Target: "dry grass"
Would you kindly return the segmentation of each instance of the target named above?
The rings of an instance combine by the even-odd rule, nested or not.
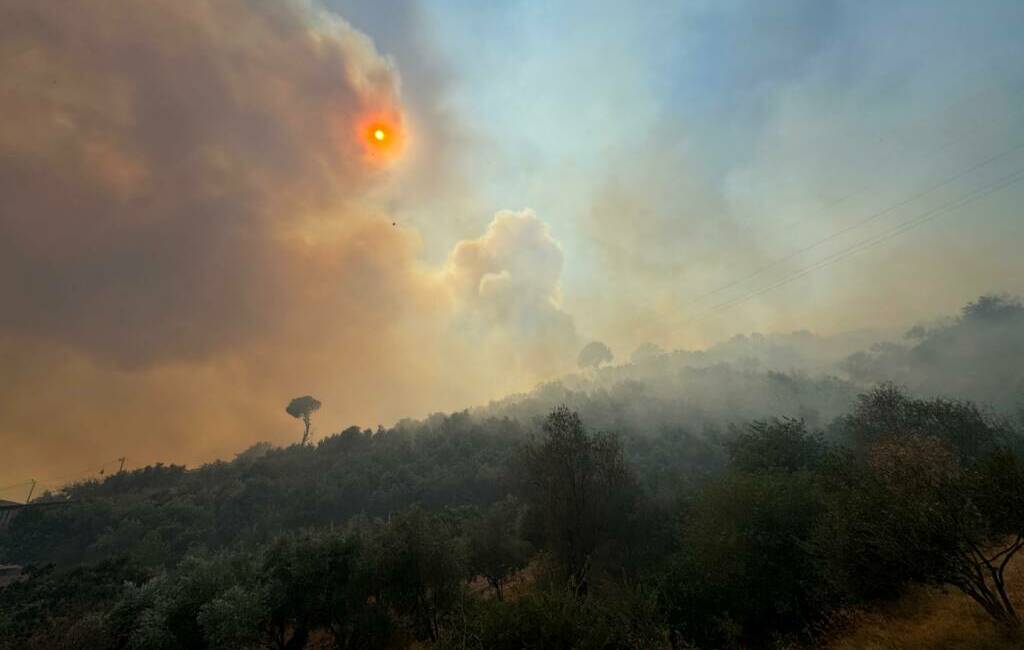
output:
[[[1005,636],[978,605],[958,590],[920,589],[909,594],[897,603],[876,610],[860,612],[854,615],[851,627],[839,638],[825,647],[829,650],[1024,650],[1024,638],[1010,639]],[[1010,597],[1019,609],[1024,609],[1024,559],[1018,556],[1007,570],[1007,584]]]
[[[536,584],[538,575],[543,570],[538,561],[533,559],[525,568],[513,573],[503,584],[503,596],[505,600],[514,601],[531,592]],[[489,582],[480,575],[468,582],[469,593],[487,600],[494,598],[495,593]]]

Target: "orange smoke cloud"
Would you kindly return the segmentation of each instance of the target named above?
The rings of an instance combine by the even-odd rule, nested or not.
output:
[[[397,151],[402,139],[398,74],[368,38],[337,17],[319,11],[304,1],[200,0],[115,0],[70,10],[50,3],[6,3],[0,13],[0,196],[0,386],[0,447],[9,451],[1,472],[66,473],[116,449],[137,460],[195,461],[228,454],[256,438],[276,439],[291,428],[280,407],[293,394],[314,392],[325,401],[323,420],[372,422],[426,408],[393,395],[410,395],[418,376],[402,361],[423,345],[403,323],[430,317],[430,286],[416,270],[416,237],[376,218],[366,199],[380,185],[381,171],[366,159],[364,141],[350,138],[351,128],[372,115],[388,127],[388,151]]]
[[[294,442],[295,429],[283,406],[295,395],[313,393],[325,403],[314,425],[318,436],[354,423],[367,425],[464,406],[492,396],[495,377],[512,382],[533,359],[513,357],[524,336],[572,341],[571,319],[554,305],[562,252],[534,216],[515,215],[498,218],[487,235],[453,257],[456,278],[421,268],[418,233],[409,228],[394,228],[376,204],[392,170],[381,166],[408,151],[409,139],[397,72],[367,38],[336,16],[316,11],[305,0],[113,0],[69,10],[59,3],[7,3],[0,8],[0,216],[0,413],[1,482],[61,475],[125,454],[132,464],[160,461],[192,463],[230,455],[255,441]],[[444,143],[434,138],[421,172],[432,181],[444,173]],[[462,337],[458,324],[479,324],[480,336]],[[431,133],[421,116],[416,129],[427,142]]]

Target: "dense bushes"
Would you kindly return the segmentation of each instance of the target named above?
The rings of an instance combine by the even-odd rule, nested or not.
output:
[[[659,436],[627,437],[589,431],[575,412],[556,408],[533,434],[509,420],[480,421],[463,414],[371,433],[352,428],[311,448],[253,448],[234,461],[193,469],[154,467],[71,488],[72,505],[16,518],[3,548],[6,559],[54,561],[32,565],[27,580],[0,590],[0,647],[7,648],[392,648],[417,642],[443,648],[749,648],[818,643],[847,607],[896,596],[910,584],[938,584],[962,590],[1009,631],[1020,623],[1002,583],[1006,562],[1024,545],[1024,479],[1018,430],[966,403],[941,399],[919,400],[885,384],[864,395],[823,433],[810,431],[801,419],[768,419],[712,435],[696,436],[669,429]]]
[[[1021,548],[1024,529],[1024,473],[1014,449],[1020,435],[1004,421],[987,417],[971,404],[942,399],[912,400],[889,384],[859,397],[854,411],[834,424],[839,434],[832,445],[806,431],[802,422],[790,420],[754,423],[727,444],[731,460],[726,472],[683,501],[679,547],[667,564],[662,594],[667,622],[676,637],[703,647],[763,646],[774,638],[813,642],[840,607],[896,596],[908,584],[921,583],[957,587],[979,603],[995,620],[1012,629],[1020,623],[1006,594],[1003,574],[1009,558]]]

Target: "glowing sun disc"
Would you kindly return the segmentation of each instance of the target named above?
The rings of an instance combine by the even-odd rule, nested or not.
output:
[[[387,163],[397,160],[404,152],[406,141],[406,134],[399,115],[385,112],[368,113],[354,123],[356,139],[362,148],[367,160],[371,160],[377,163]]]

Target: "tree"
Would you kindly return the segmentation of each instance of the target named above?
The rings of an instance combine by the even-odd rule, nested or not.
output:
[[[785,418],[754,422],[725,445],[729,453],[728,472],[705,483],[683,500],[678,549],[668,559],[661,604],[677,638],[705,647],[755,647],[774,634],[805,635],[830,604],[830,594],[811,545],[826,501],[820,488],[817,471],[829,458],[826,446],[818,435],[809,434],[802,420]]]
[[[820,436],[808,434],[803,420],[787,418],[757,421],[748,425],[747,429],[727,444],[731,466],[736,469],[749,472],[768,471],[793,471],[814,469],[823,459],[825,452],[825,446]]]
[[[196,617],[196,621],[202,629],[204,636],[211,647],[227,650],[244,650],[259,646],[269,636],[264,631],[268,617],[263,601],[264,593],[259,589],[234,585],[202,606]]]
[[[401,616],[418,639],[436,642],[440,637],[462,593],[463,581],[466,573],[463,561],[456,544],[454,530],[440,517],[415,506],[394,515],[386,524],[378,525],[369,543],[369,569],[375,580],[373,600]]]
[[[467,524],[468,550],[468,567],[472,578],[479,575],[484,577],[491,586],[498,601],[503,601],[504,585],[508,578],[524,567],[531,551],[530,544],[519,536],[520,520],[520,506],[514,499],[509,498],[494,504],[481,515],[478,519]]]
[[[945,443],[960,462],[969,463],[990,453],[998,447],[1011,443],[1016,435],[1006,422],[991,419],[972,402],[937,398],[927,400],[911,398],[893,383],[883,383],[867,393],[858,396],[852,413],[839,419],[837,425],[840,432],[860,454],[868,453],[874,445],[887,439],[920,436],[939,439]]]
[[[955,586],[973,599],[998,622],[1012,628],[1020,627],[1020,619],[1006,593],[1004,572],[1008,562],[1020,550],[1024,533],[1021,511],[1024,477],[1015,458],[1006,452],[998,452],[969,468],[961,467],[952,450],[935,438],[913,437],[881,443],[873,450],[871,461],[879,479],[877,486],[891,496],[889,512],[897,515],[899,525],[879,527],[878,538],[883,543],[890,544],[924,581]]]
[[[252,647],[250,642],[260,637],[264,618],[259,599],[239,599],[240,591],[250,591],[256,587],[257,568],[249,554],[244,552],[223,552],[215,554],[189,555],[171,572],[160,575],[138,586],[127,584],[109,617],[116,635],[127,641],[116,647],[143,648],[231,648]],[[219,618],[231,606],[230,621]]]
[[[536,534],[565,570],[570,581],[581,594],[586,592],[590,567],[594,554],[602,544],[613,541],[616,536],[624,537],[628,519],[634,510],[636,498],[636,483],[624,460],[621,443],[614,434],[588,435],[577,413],[561,405],[549,415],[543,426],[545,437],[541,442],[528,445],[524,451],[525,478],[524,495]]]
[[[23,579],[0,588],[0,648],[7,650],[31,648],[95,648],[99,650],[125,646],[115,644],[120,630],[108,620],[97,621],[92,613],[110,608],[122,594],[127,586],[142,583],[149,577],[141,568],[123,559],[102,561],[97,564],[59,569],[50,564],[40,563],[26,568]],[[85,642],[84,636],[95,637]],[[87,635],[86,625],[92,633]]]
[[[286,408],[286,412],[294,418],[302,418],[304,425],[304,432],[301,445],[307,444],[310,429],[312,413],[320,409],[321,402],[309,395],[306,395],[292,399]]]
[[[365,570],[363,540],[357,534],[331,531],[310,531],[278,538],[265,554],[262,572],[264,599],[269,607],[270,635],[277,648],[303,648],[314,630],[328,630],[334,639],[336,648],[374,647],[389,634],[390,619],[373,597],[371,580]]]
[[[809,545],[822,509],[822,499],[812,472],[801,470],[788,472],[774,466],[771,470],[751,472],[736,469],[702,487],[684,507],[678,550],[668,559],[661,599],[666,618],[678,639],[702,648],[768,647],[764,641],[776,634],[805,634],[829,604],[821,571]]]
[[[845,493],[835,498],[821,550],[855,588],[847,590],[871,597],[893,593],[901,580],[956,587],[980,605],[996,622],[1011,630],[1020,630],[1021,618],[1006,592],[1004,572],[1009,562],[1024,546],[1024,467],[1009,449],[998,448],[981,458],[962,457],[953,443],[940,437],[911,434],[880,439],[869,451],[861,466],[842,479]]]
[[[599,341],[594,341],[584,346],[578,357],[578,364],[580,368],[597,368],[604,363],[610,363],[613,359],[613,355],[608,346]]]
[[[659,345],[649,342],[645,342],[638,346],[631,356],[631,362],[634,364],[639,364],[651,361],[665,354],[665,352]]]
[[[963,320],[983,320],[994,321],[1017,318],[1024,315],[1024,307],[1018,299],[1005,295],[984,295],[962,308],[961,312]]]

